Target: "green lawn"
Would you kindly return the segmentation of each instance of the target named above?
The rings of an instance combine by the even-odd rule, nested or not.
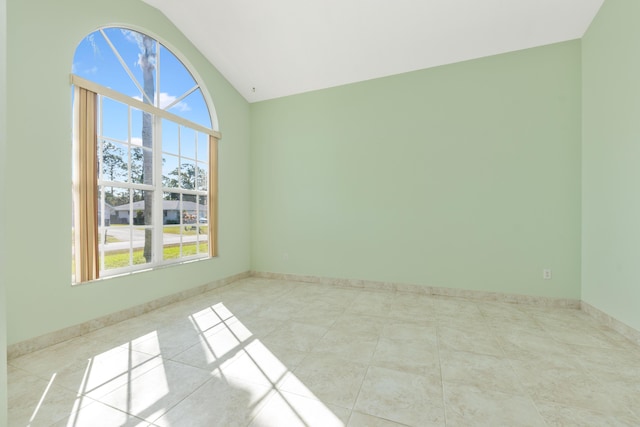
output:
[[[129,266],[129,250],[108,252],[104,258],[105,266],[105,270],[107,270]],[[197,245],[199,245],[199,253],[208,253],[208,242],[203,242],[197,243],[190,243],[182,245],[182,256],[188,256],[197,254]],[[180,257],[180,245],[164,246],[163,255],[163,259],[176,259]],[[136,265],[143,264],[146,262],[141,248],[133,252],[133,264]]]
[[[122,250],[120,251],[112,251],[105,254],[105,270],[114,269],[129,266],[129,250]],[[182,249],[182,256],[189,256],[198,253],[208,253],[208,242],[194,243],[183,244]],[[172,245],[164,247],[163,254],[163,260],[176,259],[180,258],[180,245]],[[137,265],[146,263],[142,249],[138,249],[133,252],[133,264]],[[164,233],[173,234],[180,234],[181,228],[185,226],[175,225],[177,226],[168,226],[164,227]],[[183,228],[182,235],[197,235],[197,229],[190,229],[191,226],[187,225],[187,231]],[[109,235],[107,230],[106,243],[111,243],[120,242],[121,240]],[[208,231],[208,226],[200,226],[200,235],[206,235]],[[75,271],[75,258],[72,261],[72,271]],[[112,224],[112,226],[117,226],[117,224]],[[73,238],[73,229],[72,231],[72,240]]]

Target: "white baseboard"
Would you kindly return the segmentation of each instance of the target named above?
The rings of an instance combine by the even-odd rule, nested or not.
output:
[[[581,301],[581,308],[583,311],[602,323],[624,336],[624,337],[638,345],[640,345],[640,332],[597,308],[588,303]]]
[[[17,343],[9,345],[7,349],[7,358],[11,359],[88,333],[143,314],[167,305],[187,299],[205,292],[225,286],[242,279],[252,277],[320,284],[343,287],[373,290],[382,290],[413,293],[427,295],[468,298],[484,301],[492,301],[560,308],[581,309],[599,321],[608,326],[636,344],[640,345],[640,332],[587,303],[576,299],[557,298],[533,296],[426,286],[395,282],[386,282],[366,280],[332,278],[315,276],[253,271],[247,271],[178,293],[164,297],[108,315]]]
[[[479,291],[439,287],[434,287],[396,282],[386,282],[366,280],[329,278],[325,277],[252,271],[251,275],[257,277],[281,280],[293,281],[363,289],[405,292],[427,295],[457,297],[475,299],[486,301],[492,301],[563,308],[570,308],[579,309],[581,301],[577,299],[555,298],[502,293],[498,292]]]
[[[146,313],[173,303],[181,301],[208,291],[228,285],[238,280],[250,277],[250,272],[247,271],[190,289],[153,300],[149,302],[126,309],[72,326],[55,331],[33,338],[13,344],[7,346],[7,355],[8,359],[15,358],[52,345],[60,343],[96,330]]]

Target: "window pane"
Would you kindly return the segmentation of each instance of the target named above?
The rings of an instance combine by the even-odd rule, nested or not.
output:
[[[124,267],[130,265],[130,252],[132,236],[132,229],[129,224],[131,203],[130,205],[130,190],[116,187],[103,187],[104,199],[111,213],[109,226],[100,227],[99,246],[101,257],[101,270],[107,270]]]
[[[96,31],[84,38],[77,48],[75,52],[72,69],[73,73],[94,82],[118,91],[129,96],[136,96],[141,94],[133,82],[129,77],[110,47],[100,32]]]
[[[182,195],[178,193],[165,193],[163,206],[164,210],[165,225],[163,231],[163,260],[174,259],[187,256],[191,256],[201,253],[208,253],[208,249],[202,251],[201,248],[206,248],[206,237],[202,234],[207,232],[207,225],[201,225],[198,221],[198,216],[202,211],[200,206],[196,202],[198,196],[192,195]],[[176,220],[180,223],[173,224]]]
[[[163,259],[174,259],[181,257],[181,237],[182,233],[181,216],[181,198],[179,193],[164,193],[163,200],[163,220],[164,224],[163,231]]]
[[[100,241],[100,250],[102,254],[102,269],[106,271],[139,264],[144,264],[152,261],[152,228],[148,225],[152,224],[151,207],[153,196],[153,191],[132,190],[121,188],[105,188],[105,200],[109,197],[113,202],[110,218],[110,225],[101,228]],[[145,210],[145,203],[149,204],[149,211]],[[149,213],[148,217],[145,212]]]
[[[134,76],[140,88],[144,88],[145,82],[145,77],[149,76],[152,86],[156,88],[155,75],[155,54],[157,50],[157,42],[151,38],[135,31],[127,29],[115,28],[107,28],[103,30],[111,41],[122,58],[125,65]],[[148,69],[149,73],[145,74],[141,63],[148,64]],[[144,50],[150,53],[148,57],[139,59]],[[137,90],[137,98],[142,99],[141,92]]]
[[[180,169],[179,183],[181,188],[190,190],[194,190],[196,187],[196,171],[195,164],[191,161],[183,159],[181,164]]]
[[[183,195],[182,208],[182,213],[181,211],[182,219],[182,223],[185,225],[192,225],[194,230],[197,223],[198,217],[198,206],[195,200],[197,196],[193,195]]]
[[[179,126],[175,123],[169,120],[163,119],[162,122],[162,151],[166,153],[177,155],[179,154],[178,141]]]
[[[198,236],[196,248],[196,253],[201,254],[208,255],[208,233],[209,229],[208,218],[208,197],[200,195],[198,198]]]
[[[180,224],[180,193],[164,193],[163,198],[163,224],[168,225]]]
[[[100,97],[102,102],[101,106],[102,108],[100,113],[102,127],[101,129],[103,137],[119,140],[124,142],[128,140],[128,125],[129,111],[128,106],[112,99],[103,96]]]
[[[197,159],[202,162],[207,162],[208,164],[209,158],[209,135],[204,134],[202,133],[198,133],[197,152]]]
[[[169,188],[179,188],[179,162],[178,157],[169,155],[163,157],[162,177],[163,175],[163,186]]]
[[[191,159],[196,159],[196,132],[192,129],[182,126],[180,129],[180,155],[183,157],[187,157]]]
[[[115,225],[101,228],[100,250],[102,261],[102,270],[110,270],[125,267],[132,265],[131,258],[131,251],[134,228],[128,225]]]
[[[208,226],[201,226],[200,229],[199,240],[197,246],[197,250],[198,254],[207,254],[207,256],[209,251],[208,232]]]
[[[143,112],[139,109],[131,108],[130,111],[130,115],[131,137],[130,144],[138,146],[143,146],[142,139],[142,125],[143,121],[142,116]]]
[[[134,202],[133,205],[134,225],[152,225],[153,199],[153,192],[151,191],[133,190],[133,198]]]
[[[130,212],[130,190],[116,187],[102,187],[105,195],[105,202],[110,205],[111,213],[110,217],[111,219],[111,223],[120,224],[129,224]]]
[[[197,190],[203,191],[207,191],[208,187],[208,165],[204,163],[197,163],[197,180],[196,178],[197,185]]]
[[[153,230],[149,227],[134,227],[133,257],[133,264],[136,265],[153,262],[153,242],[152,244]],[[142,241],[140,241],[140,237],[142,237]]]
[[[175,229],[179,233],[180,227],[178,226],[171,227],[165,227],[165,230],[163,234],[163,260],[176,259],[180,258],[182,256],[181,251],[180,234],[176,234],[175,233]]]
[[[198,196],[199,221],[202,224],[208,224],[208,196],[204,196],[200,195],[202,196]]]
[[[146,173],[152,176],[153,155],[151,150],[137,146],[131,148],[131,182],[141,184],[151,184],[152,182],[145,181],[146,174],[145,173],[145,161],[147,161]]]
[[[142,175],[141,179],[143,184],[147,184],[150,185],[154,184],[153,169],[153,155],[152,151],[145,148],[143,148],[142,165]]]
[[[187,207],[183,206],[184,209],[196,210],[196,207],[197,195],[193,194],[183,194],[182,197],[183,205],[187,202],[191,203]]]
[[[111,217],[114,212],[113,208],[107,201],[107,194],[104,188],[98,190],[98,205],[97,222],[98,226],[109,226],[111,221]]]
[[[102,179],[106,181],[119,182],[126,182],[128,179],[128,146],[116,142],[112,142],[107,140],[103,140],[101,149],[102,163],[101,161]]]
[[[142,152],[138,151],[135,166],[132,163],[132,169],[136,173],[131,175],[135,177],[134,182],[150,185],[154,184],[153,177],[153,115],[132,108],[132,122],[131,145],[138,147],[142,147]]]
[[[187,91],[193,88],[196,84],[193,78],[181,61],[176,58],[170,51],[160,44],[160,74],[161,78],[160,85],[160,91],[164,94],[165,102],[171,100],[171,102],[177,97],[181,96]],[[171,76],[171,78],[166,78],[166,76]],[[165,106],[161,104],[161,109]]]
[[[152,254],[151,237],[151,229],[145,227],[125,225],[115,225],[102,228],[100,248],[102,255],[102,269],[105,271],[151,262],[151,255],[148,261],[145,257],[145,242],[148,235],[149,237],[149,244],[148,253]]]
[[[175,106],[169,109],[168,111],[207,128],[212,128],[211,120],[207,106],[201,91],[202,90],[198,89],[192,93]]]
[[[144,112],[140,110],[132,108],[131,111],[131,139],[130,144],[138,146],[142,146],[152,150],[153,147],[153,123],[154,117],[152,114]]]

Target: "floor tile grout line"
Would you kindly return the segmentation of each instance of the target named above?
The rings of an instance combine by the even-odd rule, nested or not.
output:
[[[255,361],[252,356],[245,351],[245,352],[258,368],[261,372],[265,378],[269,379],[271,392],[270,394],[283,396],[281,395],[286,391],[278,389],[278,386],[283,379],[286,373],[280,376],[275,382],[270,380],[266,374],[258,365]],[[287,400],[283,398],[292,411],[297,414],[296,410]],[[250,425],[257,416],[258,416],[260,411],[257,412],[252,418],[247,425]],[[307,399],[309,397],[298,393],[291,393]],[[288,319],[283,320],[283,322],[293,322],[290,314]],[[291,372],[294,376],[295,371],[299,366],[291,370],[287,370],[287,372]],[[309,355],[312,351],[309,351],[300,363],[301,364]],[[323,335],[324,336],[328,332],[329,328],[327,328]],[[270,400],[274,397],[271,397],[267,400]],[[298,417],[301,418],[298,413]]]
[[[505,342],[495,330],[491,329],[488,333],[497,338],[497,343],[504,355],[504,356],[508,361],[511,368],[515,373],[519,380],[519,384],[533,403],[540,416],[544,420],[540,412],[540,409],[533,399],[531,393],[526,389],[524,389],[521,376],[516,372],[513,364],[515,360],[511,357],[507,357],[505,349]],[[442,384],[443,402],[443,408],[445,420],[445,424],[447,422],[446,413],[445,392],[445,383],[443,374],[442,357],[442,338],[439,327],[439,323],[436,321],[436,342],[438,353],[438,360],[440,371],[440,379]],[[562,338],[558,339],[548,332],[549,325],[545,323],[541,323],[537,318],[532,315],[531,316],[537,324],[551,340],[575,347],[583,347],[579,344],[566,343]],[[367,369],[358,389],[358,393],[348,418],[351,418],[362,390],[364,381],[372,366],[373,356],[367,365]],[[584,364],[580,363],[580,370],[598,383],[602,383],[602,381],[595,377],[593,372],[587,367]],[[382,334],[382,332],[378,332],[376,340],[376,344],[373,355],[374,355],[378,348]],[[173,408],[209,381],[209,379],[195,389],[187,396],[182,399],[171,408]],[[287,294],[290,294],[294,288],[289,287],[287,292],[283,293],[280,297],[271,303],[276,303],[283,300],[280,298]],[[391,318],[390,315],[379,315],[378,317],[388,323]],[[486,319],[490,319],[490,315],[480,310],[482,317]],[[24,370],[18,367],[14,367],[36,377],[40,378],[40,376]],[[614,348],[622,348],[613,341],[611,343]],[[331,328],[329,325],[322,336],[325,336]],[[624,405],[629,413],[635,416],[634,412],[629,410],[628,406]],[[584,346],[598,349],[601,347],[593,346]],[[289,317],[285,322],[289,322],[293,320]],[[536,315],[539,317],[542,316],[542,311]],[[585,410],[585,408],[578,406],[579,409]],[[389,293],[389,291],[383,290],[384,293]],[[123,411],[118,408],[114,408],[121,412]],[[135,414],[128,414],[132,416],[137,417]],[[104,402],[97,401],[105,405]],[[476,301],[475,303],[476,307],[478,304]],[[90,400],[96,400],[90,398],[87,396]],[[489,328],[489,323],[486,324]],[[391,293],[395,295],[392,291]]]
[[[352,413],[357,410],[357,406],[360,395],[365,382],[370,370],[371,366],[371,364],[367,364],[367,367],[361,383],[360,382],[360,387],[358,388],[358,392],[354,401],[352,409]],[[370,415],[374,416],[372,414],[368,414],[366,415]]]
[[[532,404],[540,418],[543,422],[545,426],[549,425],[547,421],[540,410],[538,405],[528,389],[525,386],[521,377],[518,373],[513,364],[513,361],[511,357],[508,357],[507,352],[505,351],[503,343],[501,339],[498,339],[497,341],[503,352],[507,361],[513,372],[515,376],[518,380],[518,385],[521,390],[526,396],[530,403]]]
[[[439,324],[436,328],[436,342],[438,357],[438,362],[440,374],[441,387],[442,397],[442,407],[444,422],[444,426],[446,427],[447,423],[447,411],[445,386],[445,382],[442,365],[441,348],[440,342],[441,338],[440,337],[440,329]]]

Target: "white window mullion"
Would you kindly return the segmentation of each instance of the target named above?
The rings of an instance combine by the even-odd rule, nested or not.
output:
[[[181,225],[179,229],[180,231],[179,239],[180,243],[179,252],[181,258],[183,257],[184,237],[185,227],[186,227],[184,215],[184,194],[182,191],[183,189],[181,185],[182,175],[182,164],[183,160],[182,153],[182,132],[183,127],[179,124],[178,129],[177,139],[178,149],[178,187],[180,190],[179,213],[180,223]]]
[[[134,191],[130,189],[129,194],[129,225],[128,229],[129,233],[129,265],[133,265],[133,261],[134,257],[133,255],[134,251],[133,245],[134,237],[134,212],[133,208],[134,198]]]
[[[127,181],[129,183],[133,183],[132,171],[133,161],[132,152],[133,154],[132,137],[132,132],[133,134],[132,125],[132,121],[133,123],[132,116],[133,112],[132,111],[132,107],[128,105],[127,108],[128,117],[127,130]]]
[[[186,97],[190,95],[194,92],[199,89],[199,85],[195,85],[194,87],[187,91],[179,97],[169,104],[161,108],[168,111],[176,105],[185,99]]]
[[[98,184],[102,187],[115,187],[132,189],[146,191],[151,191],[155,190],[155,187],[151,185],[131,183],[118,181],[110,181],[107,180],[103,181],[98,181]]]
[[[160,58],[161,50],[159,44],[154,39],[154,43],[156,43],[155,50],[155,63],[156,85],[155,98],[154,102],[154,106],[160,108],[160,95],[162,90],[160,85],[161,81],[160,76],[160,66],[161,56]]]
[[[164,217],[163,212],[162,169],[162,119],[156,115],[153,115],[153,172],[154,176],[153,221],[153,262],[156,264],[163,262],[163,221]]]
[[[157,265],[162,262],[164,255],[163,245],[164,227],[164,217],[162,207],[162,201],[163,197],[162,190],[162,118],[155,114],[153,116],[153,182],[154,186],[153,197],[153,263]],[[155,39],[155,71],[156,75],[155,82],[155,98],[152,105],[157,108],[160,104],[160,47]]]
[[[131,145],[133,130],[132,131],[133,113],[131,106],[127,106],[127,141],[128,145],[127,174],[127,179],[128,183],[132,183],[131,168],[132,163],[131,152]],[[134,190],[128,187],[129,201],[128,226],[129,226],[129,266],[133,266],[133,232],[134,222],[133,199]]]

